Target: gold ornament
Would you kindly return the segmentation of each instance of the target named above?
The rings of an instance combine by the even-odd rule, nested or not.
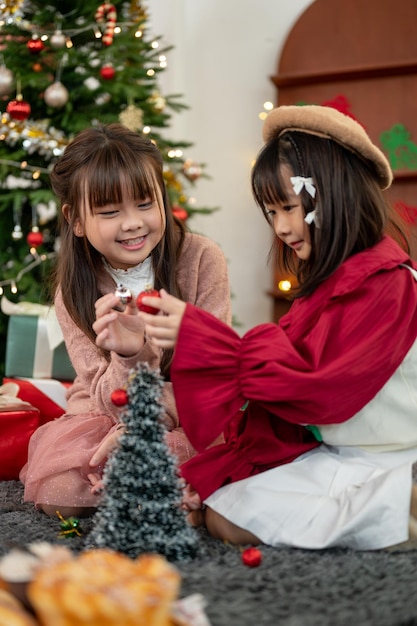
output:
[[[166,102],[165,98],[163,98],[159,92],[155,91],[154,91],[149,98],[148,101],[153,107],[157,112],[161,112],[165,109]]]
[[[9,23],[14,21],[16,19],[21,19],[23,15],[24,6],[26,0],[2,0],[0,7],[0,19],[7,19]]]
[[[143,125],[143,111],[139,108],[134,105],[129,105],[126,109],[119,114],[119,121],[125,126],[131,130],[136,131],[142,129]]]
[[[148,14],[142,5],[142,2],[139,0],[131,0],[129,10],[130,17],[133,21],[142,23],[148,19]]]

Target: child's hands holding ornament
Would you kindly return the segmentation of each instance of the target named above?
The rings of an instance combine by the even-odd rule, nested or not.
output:
[[[175,347],[181,322],[186,308],[186,303],[175,297],[169,295],[164,289],[160,289],[160,298],[148,296],[142,297],[142,304],[153,308],[165,315],[157,315],[148,313],[141,311],[139,315],[145,323],[145,328],[147,336],[151,338],[153,344],[161,348],[173,348]]]
[[[139,317],[136,303],[134,298],[127,298],[126,294],[121,294],[119,285],[115,292],[107,294],[98,299],[95,304],[96,320],[93,324],[93,329],[96,334],[96,345],[102,349],[116,352],[124,357],[133,356],[139,352],[144,344],[144,321]]]

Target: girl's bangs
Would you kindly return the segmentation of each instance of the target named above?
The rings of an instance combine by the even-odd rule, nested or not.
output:
[[[253,176],[253,186],[257,202],[260,206],[271,205],[286,202],[288,199],[282,179],[280,169],[280,165],[276,160],[272,163],[265,159],[256,164]]]
[[[154,200],[156,196],[157,181],[155,179],[155,173],[150,165],[145,165],[137,159],[137,155],[129,154],[124,155],[114,150],[101,153],[87,165],[83,175],[83,185],[86,198],[91,209],[108,205],[121,203],[126,195],[138,201],[149,197]]]

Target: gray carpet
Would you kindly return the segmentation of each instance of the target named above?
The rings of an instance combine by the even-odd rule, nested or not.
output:
[[[207,602],[206,612],[213,626],[417,626],[417,551],[407,549],[388,551],[357,553],[345,550],[330,550],[319,552],[262,547],[263,559],[260,567],[250,568],[242,564],[240,550],[212,539],[200,530],[202,555],[191,562],[176,564],[182,575],[182,597],[196,592],[203,594]],[[81,521],[83,536],[63,539],[59,537],[60,522],[35,511],[31,505],[22,503],[22,488],[19,482],[0,482],[0,555],[5,554],[11,547],[41,540],[57,543],[64,543],[78,553],[85,546],[92,524],[91,519]]]

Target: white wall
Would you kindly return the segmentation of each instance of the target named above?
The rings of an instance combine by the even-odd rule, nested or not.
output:
[[[169,135],[172,139],[185,140],[195,144],[186,152],[186,156],[205,164],[210,180],[200,179],[192,192],[198,206],[219,206],[220,210],[208,216],[194,216],[190,222],[191,229],[207,235],[219,243],[228,260],[232,290],[234,315],[241,324],[237,330],[241,334],[253,326],[272,319],[272,302],[265,292],[272,287],[272,271],[266,260],[271,240],[270,230],[253,201],[250,189],[250,172],[251,164],[262,144],[261,133],[262,124],[258,117],[266,100],[276,103],[276,90],[269,77],[276,72],[281,49],[290,30],[303,11],[311,4],[311,0],[147,0],[150,33],[162,36],[161,44],[175,46],[168,56],[168,67],[161,75],[160,85],[162,94],[179,93],[189,109],[173,117]]]

